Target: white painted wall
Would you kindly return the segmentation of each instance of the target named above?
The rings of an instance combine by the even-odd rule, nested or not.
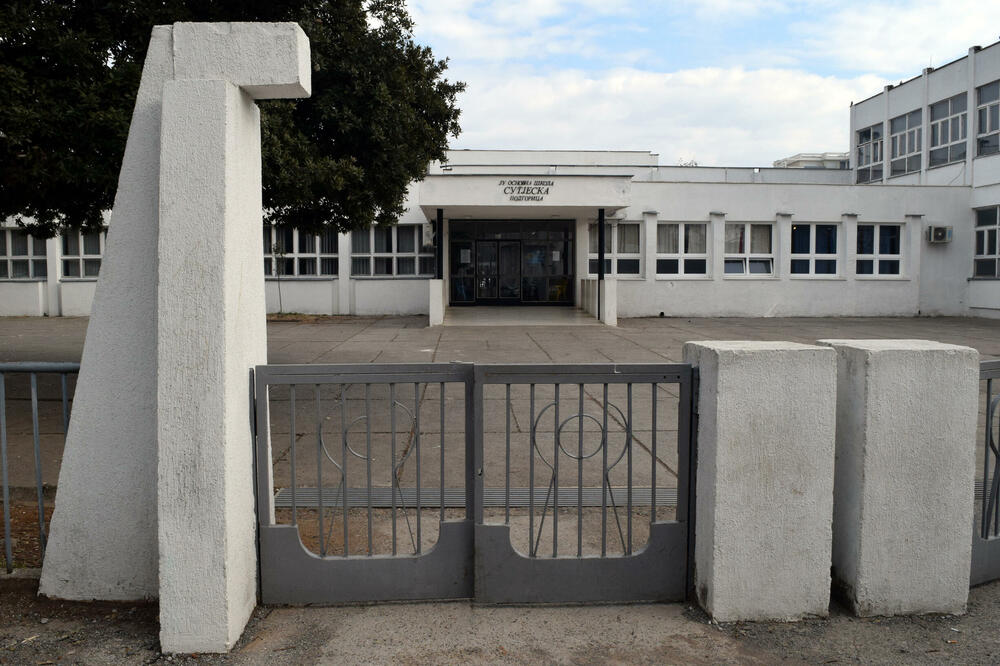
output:
[[[353,291],[352,300],[352,313],[359,315],[405,315],[428,314],[428,278],[405,279],[399,278],[391,278],[385,279],[371,278],[351,280]]]
[[[59,290],[62,316],[90,316],[97,286],[97,280],[84,280],[63,280],[59,285]]]
[[[46,280],[9,280],[0,282],[0,316],[42,316],[48,313],[48,302],[46,290]]]
[[[283,277],[266,279],[265,287],[268,313],[296,313],[330,315],[339,314],[339,291],[338,280],[331,279]]]

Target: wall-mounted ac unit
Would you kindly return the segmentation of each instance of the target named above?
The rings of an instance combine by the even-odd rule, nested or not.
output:
[[[934,244],[951,242],[953,230],[951,226],[929,226],[927,229],[927,241]]]

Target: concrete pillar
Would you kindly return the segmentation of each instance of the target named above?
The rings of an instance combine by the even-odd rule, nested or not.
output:
[[[934,612],[963,613],[968,597],[974,505],[973,493],[975,437],[978,406],[978,353],[970,348],[916,340],[824,340],[836,350],[838,366],[836,466],[833,557],[834,584],[855,612],[862,616]]]
[[[657,224],[658,211],[645,211],[642,213],[643,221],[642,233],[644,234],[644,240],[642,245],[643,253],[643,260],[644,280],[651,286],[655,284],[656,276]]]
[[[429,326],[437,326],[443,324],[445,306],[444,279],[431,279],[427,281],[429,286]]]
[[[47,268],[46,281],[46,305],[45,314],[50,317],[62,315],[60,286],[62,275],[62,238],[60,234],[46,240],[46,264]]]
[[[763,620],[788,620],[828,614],[830,587],[831,528],[833,492],[836,367],[832,349],[786,342],[711,342],[686,342],[683,361],[697,365],[700,375],[695,561],[695,588],[700,603],[716,621]]]
[[[338,314],[343,315],[351,314],[352,289],[351,268],[352,261],[351,256],[352,247],[350,233],[339,233],[338,238],[338,279],[337,283],[338,295]]]
[[[609,326],[617,326],[617,279],[613,277],[605,277],[604,281],[598,281],[597,285],[600,295],[600,310],[599,317],[602,323]]]

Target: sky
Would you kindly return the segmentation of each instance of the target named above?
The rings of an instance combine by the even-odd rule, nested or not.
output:
[[[847,151],[849,143],[849,105],[882,91],[883,86],[919,75],[924,67],[937,67],[967,54],[970,45],[986,46],[1000,39],[1000,3],[996,0],[916,0],[909,2],[829,0],[407,0],[418,42],[430,46],[437,58],[449,58],[448,78],[468,83],[460,99],[462,134],[451,142],[451,148],[644,150],[656,153],[664,166],[693,160],[702,166],[769,166],[774,160],[801,152]]]

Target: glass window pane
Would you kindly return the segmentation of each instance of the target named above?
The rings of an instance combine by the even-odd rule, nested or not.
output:
[[[308,258],[300,258],[298,261],[298,275],[305,276],[316,275],[317,266],[315,258],[312,257]]]
[[[992,229],[987,232],[986,254],[988,255],[997,254],[997,230]]]
[[[46,256],[47,252],[46,244],[46,240],[40,238],[32,237],[32,247],[34,256]]]
[[[263,248],[265,254],[270,254],[272,245],[271,236],[271,225],[265,224],[262,230]],[[66,250],[66,239],[64,236],[64,254],[69,254]],[[75,251],[71,254],[77,254]]]
[[[84,267],[84,275],[88,277],[98,277],[101,265],[101,259],[86,259],[83,261]]]
[[[11,278],[25,278],[29,277],[29,264],[27,260],[16,260],[11,262]]]
[[[391,257],[375,257],[374,268],[374,274],[382,276],[393,275],[393,269],[392,265],[393,261]]]
[[[755,224],[751,226],[751,234],[750,251],[754,254],[771,254],[772,225],[768,224]]]
[[[397,257],[397,275],[414,275],[416,268],[416,257]]]
[[[640,259],[617,259],[617,273],[620,275],[638,275],[640,272]]]
[[[435,261],[435,257],[420,256],[419,259],[419,273],[422,275],[431,275],[435,274],[436,268]]]
[[[597,224],[588,224],[588,253],[596,254],[598,251],[597,245],[598,241]]]
[[[965,93],[962,93],[951,98],[951,114],[960,113],[967,110],[967,99]]]
[[[7,252],[7,233],[5,229],[0,228],[0,257],[6,256]]]
[[[856,273],[860,275],[870,275],[874,273],[874,261],[870,259],[865,260],[858,260],[856,264]]]
[[[874,142],[882,139],[883,129],[882,123],[878,123],[870,128],[871,132],[871,140]]]
[[[772,259],[749,259],[749,272],[752,274],[773,274]]]
[[[66,277],[80,277],[80,270],[79,259],[63,260],[63,275]],[[4,262],[0,262],[1,266]]]
[[[857,232],[857,254],[864,255],[869,255],[874,254],[874,243],[875,229],[874,225],[858,225]]]
[[[679,269],[679,263],[677,259],[658,259],[656,262],[656,270],[658,274],[677,274]]]
[[[949,115],[949,100],[944,100],[930,106],[930,118],[932,122],[939,120]]]
[[[337,232],[332,229],[324,229],[320,236],[320,252],[323,254],[337,254],[339,241]]]
[[[982,255],[986,254],[985,248],[986,246],[986,231],[984,230],[976,233],[975,252],[976,255]]]
[[[352,231],[352,253],[359,254],[368,253],[371,249],[370,230],[366,229]],[[352,270],[352,274],[357,274]],[[362,274],[367,274],[367,269],[366,271]]]
[[[816,225],[816,248],[815,252],[818,254],[835,254],[837,251],[837,225]]]
[[[906,128],[906,116],[900,116],[890,120],[890,134],[896,134],[905,130]]]
[[[351,274],[354,276],[365,276],[370,275],[370,257],[352,257],[351,266]]]
[[[393,227],[374,227],[374,251],[377,253],[392,253],[392,241]]]
[[[950,157],[949,161],[964,161],[966,157],[966,144],[964,141],[954,144],[950,148]]]
[[[664,254],[675,254],[679,252],[679,236],[677,224],[659,224],[657,228],[657,253]]]
[[[879,228],[879,250],[880,254],[886,254],[895,255],[900,253],[900,243],[901,227],[898,225],[881,225]]]
[[[397,252],[404,253],[414,253],[416,250],[415,237],[414,235],[415,227],[411,226],[399,226],[397,229]]]
[[[321,275],[338,275],[338,259],[334,257],[325,257],[321,259]]]
[[[836,274],[836,260],[825,260],[817,259],[815,263],[815,274]]]
[[[315,236],[310,233],[298,232],[298,253],[310,254],[315,253]]]
[[[977,151],[979,155],[991,155],[1000,152],[1000,136],[993,134],[977,140]]]
[[[11,238],[11,256],[28,256],[28,234],[21,230],[11,230],[10,234]]]
[[[684,273],[690,275],[701,275],[707,273],[706,259],[684,259]]]
[[[8,262],[4,260],[0,260],[0,278],[4,279],[8,279]]]
[[[810,259],[793,259],[791,262],[791,274],[809,274]]]
[[[997,218],[998,208],[980,209],[976,211],[976,226],[994,226],[997,222]]]
[[[887,274],[898,275],[900,263],[899,260],[879,260],[879,274]]]
[[[996,260],[991,259],[987,260],[975,260],[975,270],[974,275],[977,277],[997,277],[996,266]]]
[[[978,90],[978,103],[982,104],[997,100],[1000,95],[1000,82],[995,82],[982,86]]]
[[[907,158],[907,164],[906,168],[909,173],[915,172],[921,170],[921,156],[918,152],[918,154],[912,155]],[[919,150],[919,147],[916,149]]]
[[[907,128],[912,129],[919,127],[922,123],[922,109],[917,109],[909,113],[907,117]]]
[[[695,224],[687,223],[684,229],[684,253],[706,253],[707,250],[706,237],[707,224]]]
[[[811,229],[809,225],[792,225],[791,250],[791,254],[808,254],[811,250],[811,245],[810,241],[811,233]]]
[[[933,167],[945,164],[949,162],[949,147],[944,147],[929,151],[929,166]],[[964,146],[964,144],[956,144],[956,146]]]
[[[638,224],[618,224],[618,235],[617,239],[618,243],[617,253],[639,253],[640,249],[640,228]]]
[[[727,223],[725,226],[725,253],[730,254],[745,253],[745,229],[746,225],[742,224]],[[742,262],[739,262],[741,267],[738,272],[742,272]]]
[[[724,272],[727,274],[742,274],[745,272],[744,267],[744,259],[726,259],[724,263]]]
[[[47,276],[47,260],[34,260],[32,268],[33,268],[33,276],[36,278],[43,277]]]
[[[264,259],[264,272],[265,276],[272,276],[272,259],[269,257]]]
[[[275,254],[286,254],[294,251],[293,236],[294,229],[290,227],[279,227],[275,229],[276,246],[277,246],[274,250]]]
[[[989,131],[993,132],[1000,128],[1000,105],[992,105],[989,109]]]
[[[286,258],[278,262],[279,272],[280,275],[294,275],[294,258]]]

